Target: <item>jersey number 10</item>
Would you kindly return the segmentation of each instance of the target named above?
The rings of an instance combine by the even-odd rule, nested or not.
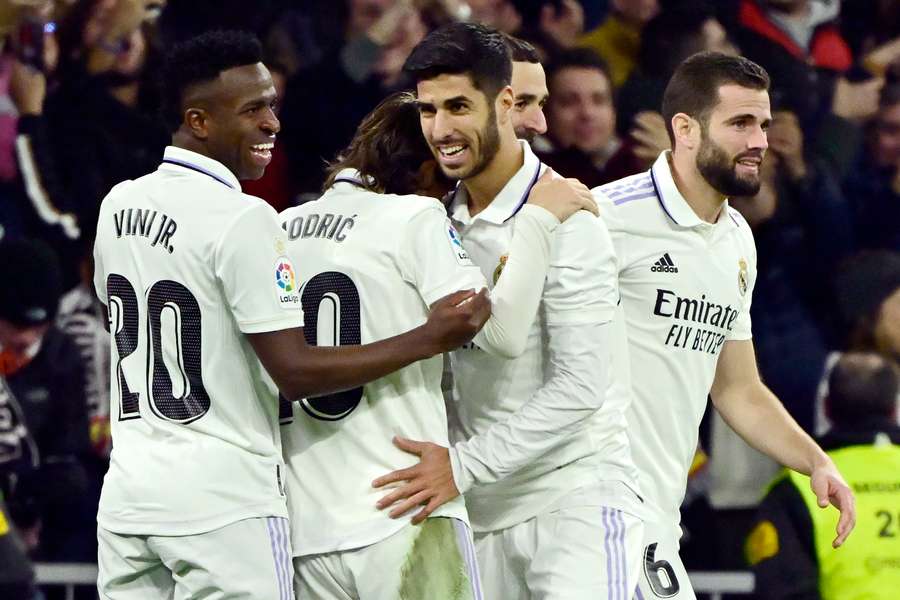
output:
[[[210,399],[203,385],[201,374],[201,312],[196,299],[186,287],[176,281],[162,280],[152,285],[147,292],[147,312],[145,326],[149,336],[146,376],[151,410],[160,418],[183,424],[197,420],[207,413],[210,407]],[[123,372],[122,361],[137,351],[141,319],[137,297],[133,286],[124,276],[113,273],[107,277],[107,293],[109,300],[110,330],[114,336],[118,356],[116,370],[119,387],[119,420],[140,418],[139,393],[131,391]],[[167,365],[164,359],[162,329],[164,310],[174,321],[174,365]],[[181,390],[176,398],[170,366],[180,376]]]

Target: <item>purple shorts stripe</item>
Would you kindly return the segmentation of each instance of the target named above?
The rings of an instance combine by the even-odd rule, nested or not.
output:
[[[627,600],[628,596],[627,583],[627,564],[626,541],[626,525],[622,511],[616,509],[614,513],[620,526],[620,530],[618,538],[618,542],[619,560],[618,564],[619,570],[619,587],[621,590],[621,599]]]
[[[275,527],[275,518],[269,516],[266,520],[266,526],[270,539],[270,543],[279,589],[279,600],[284,600],[285,594],[284,595],[282,565]]]
[[[635,589],[635,600],[645,600],[643,595],[640,589],[639,584]]]
[[[292,600],[292,593],[290,577],[291,573],[290,569],[286,569],[285,558],[290,554],[287,550],[286,539],[286,535],[283,529],[286,525],[286,519],[274,517],[268,517],[266,521],[275,565],[279,591],[279,600]]]
[[[611,540],[613,534],[612,527],[609,517],[611,511],[605,507],[601,507],[601,521],[605,529],[604,544],[604,549],[606,554],[607,596],[608,600],[615,600],[614,590],[611,577],[612,569],[612,556],[613,556]]]
[[[458,546],[467,566],[473,596],[473,600],[483,600],[483,594],[481,586],[480,575],[473,541],[471,533],[467,524],[459,519],[453,518],[452,520],[456,534]]]
[[[284,539],[283,550],[284,548],[284,557],[285,587],[288,596],[288,600],[293,600],[294,596],[293,583],[293,577],[292,550],[290,544],[290,528],[288,519],[279,519],[280,524],[283,531]]]

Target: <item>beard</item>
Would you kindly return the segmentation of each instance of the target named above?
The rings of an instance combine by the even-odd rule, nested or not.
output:
[[[455,180],[463,180],[477,176],[487,168],[498,152],[500,145],[500,135],[496,120],[496,111],[491,104],[485,126],[474,134],[479,142],[478,147],[479,151],[474,164],[467,172],[446,172],[441,164],[441,171],[445,176]],[[432,145],[432,151],[437,159],[439,153]]]
[[[703,131],[700,148],[696,160],[696,165],[700,173],[712,188],[725,196],[755,196],[759,191],[761,184],[759,176],[740,177],[736,171],[737,162],[743,158],[750,156],[757,157],[761,155],[759,151],[749,151],[730,157],[723,148],[710,139],[705,131]]]
[[[535,139],[538,135],[536,131],[525,128],[515,130],[516,138],[525,140],[530,144],[528,145],[533,145]]]

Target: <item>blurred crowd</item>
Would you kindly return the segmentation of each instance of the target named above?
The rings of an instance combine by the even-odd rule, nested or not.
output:
[[[1,403],[0,431],[0,487],[17,530],[36,560],[94,562],[96,502],[109,451],[109,349],[102,314],[91,288],[91,250],[99,203],[113,184],[154,171],[170,138],[158,115],[160,91],[155,78],[166,47],[209,28],[251,29],[263,40],[278,93],[282,128],[266,176],[243,187],[280,210],[319,196],[329,161],[348,143],[361,119],[389,93],[410,87],[401,69],[407,55],[429,30],[451,20],[481,21],[532,44],[517,62],[544,65],[532,81],[535,89],[517,99],[515,110],[533,114],[521,131],[546,164],[593,187],[646,169],[670,145],[659,107],[666,82],[681,60],[702,49],[742,54],[766,67],[772,78],[773,121],[759,194],[730,200],[755,230],[760,272],[753,304],[754,339],[763,378],[805,429],[818,437],[829,432],[827,375],[843,352],[874,352],[900,362],[900,1],[881,0],[256,0],[0,0],[0,28],[5,39],[0,65],[0,373],[12,393],[11,409]],[[710,519],[748,525],[774,467],[708,418],[686,508],[685,560],[689,568],[741,568],[742,525],[708,530]]]

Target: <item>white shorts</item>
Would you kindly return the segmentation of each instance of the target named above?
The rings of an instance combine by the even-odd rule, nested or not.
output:
[[[98,592],[101,600],[181,600],[202,599],[293,600],[290,538],[287,518],[268,517],[245,519],[210,532],[188,536],[120,535],[98,527]]]
[[[432,517],[417,526],[409,525],[384,540],[362,548],[337,552],[294,557],[296,600],[483,600],[471,532],[467,524],[456,518]]]
[[[481,569],[485,597],[489,600],[629,600],[637,582],[643,526],[639,518],[623,511],[603,506],[577,506],[558,508],[506,529],[493,532],[476,534],[476,548]]]
[[[652,600],[658,598],[682,600],[697,600],[679,553],[678,536],[672,528],[648,522],[645,527],[645,532],[640,574],[634,600]]]

